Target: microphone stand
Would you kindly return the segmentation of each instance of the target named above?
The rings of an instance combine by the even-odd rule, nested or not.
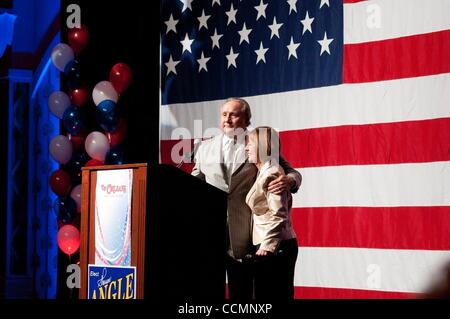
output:
[[[192,163],[195,157],[195,155],[202,140],[203,139],[197,138],[195,139],[194,140],[193,147],[193,151],[191,152],[189,152],[184,155],[182,160],[178,163],[176,167],[179,168],[185,163],[188,163],[185,161],[189,160],[188,164],[189,163]]]

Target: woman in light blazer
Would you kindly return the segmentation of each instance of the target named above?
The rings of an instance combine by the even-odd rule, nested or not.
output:
[[[254,293],[255,299],[277,300],[288,300],[294,297],[294,272],[298,251],[298,246],[295,233],[292,226],[291,219],[292,196],[290,192],[285,191],[279,195],[275,195],[267,191],[267,185],[274,179],[284,173],[283,169],[278,162],[280,146],[279,137],[276,131],[269,127],[258,127],[248,135],[245,149],[249,160],[259,169],[256,180],[246,197],[246,202],[252,211],[253,221],[253,243],[257,249],[254,260],[255,273],[254,284]]]

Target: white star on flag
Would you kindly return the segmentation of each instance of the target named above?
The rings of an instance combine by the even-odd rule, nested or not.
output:
[[[192,7],[191,5],[194,0],[180,0],[181,3],[183,3],[182,13],[183,12],[187,9],[190,9],[192,12]]]
[[[329,8],[330,4],[329,6],[329,0],[321,0],[321,2],[319,8],[319,9],[323,7],[322,6],[326,4]]]
[[[202,27],[205,27],[205,29],[208,29],[207,22],[207,20],[212,16],[210,15],[205,15],[204,9],[203,8],[202,15],[196,19],[200,20],[199,21],[199,29],[200,31]]]
[[[244,24],[242,30],[238,32],[240,36],[240,40],[239,44],[240,44],[244,41],[247,41],[245,42],[249,43],[249,35],[252,30],[253,29],[246,29],[246,25],[244,21]]]
[[[261,16],[265,18],[266,18],[265,11],[267,6],[268,5],[263,3],[263,0],[261,0],[259,6],[257,6],[253,7],[257,10],[257,15],[256,22]]]
[[[217,48],[221,49],[220,48],[219,41],[222,36],[224,35],[221,34],[217,34],[217,30],[216,28],[213,36],[211,36],[212,44],[212,49],[217,46]]]
[[[235,24],[236,22],[236,17],[237,11],[238,10],[234,9],[232,2],[231,5],[230,10],[226,12],[226,14],[228,17],[227,25],[229,25],[232,20]]]
[[[207,72],[208,72],[206,64],[210,59],[210,57],[205,57],[203,51],[202,51],[200,60],[199,58],[198,60],[197,58],[197,62],[199,63],[199,68],[198,72],[199,72],[203,69]]]
[[[268,50],[268,48],[264,48],[263,45],[263,44],[261,40],[260,46],[258,50],[255,50],[255,52],[257,55],[256,65],[258,62],[262,60],[265,64],[266,63],[265,56],[265,54]]]
[[[271,40],[273,36],[275,36],[279,38],[279,28],[284,24],[282,23],[278,23],[277,25],[276,17],[274,17],[272,25],[268,25],[268,26],[271,30],[271,34],[270,38]]]
[[[172,59],[172,55],[170,55],[169,60],[169,61],[165,63],[166,67],[167,67],[167,71],[166,75],[169,75],[170,72],[174,72],[172,73],[177,74],[176,69],[177,68],[175,68],[178,63],[180,63],[180,61],[175,61]]]
[[[182,53],[184,53],[184,51],[190,51],[188,52],[192,53],[191,48],[192,42],[193,44],[194,39],[189,39],[187,32],[186,34],[184,40],[180,41],[183,47]]]
[[[326,32],[325,32],[323,40],[318,40],[319,44],[321,45],[321,49],[320,56],[324,53],[322,52],[326,52],[331,55],[329,47],[330,43],[335,39],[328,39],[327,36]]]
[[[290,57],[293,56],[298,60],[296,50],[300,44],[301,43],[294,43],[293,41],[293,37],[291,37],[290,43],[287,47],[289,51],[288,59],[288,61]]]
[[[176,24],[177,24],[179,20],[175,20],[174,21],[173,16],[171,13],[169,20],[165,21],[165,23],[167,26],[166,35],[169,31],[173,31],[175,34],[177,33],[176,28]]]
[[[232,65],[236,68],[237,68],[236,61],[237,56],[238,58],[239,53],[235,53],[234,54],[233,49],[231,46],[230,51],[230,52],[227,56],[226,54],[227,61],[228,59],[228,64],[227,69]]]
[[[287,2],[289,5],[289,16],[293,10],[294,11],[297,13],[296,4],[297,0],[288,0]]]
[[[211,6],[215,6],[213,5],[217,3],[220,7],[221,3],[220,5],[220,0],[212,0],[212,2]]]
[[[311,25],[314,20],[314,18],[310,18],[309,15],[309,14],[307,10],[306,13],[305,19],[301,20],[301,22],[303,25],[303,29],[302,36],[306,31],[310,31],[308,32],[312,33],[312,25]]]

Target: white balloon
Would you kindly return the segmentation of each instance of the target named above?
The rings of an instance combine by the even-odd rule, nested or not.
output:
[[[64,69],[67,64],[74,59],[74,53],[71,47],[64,43],[58,43],[53,49],[51,54],[51,58],[54,65],[62,72],[64,72]]]
[[[94,88],[92,94],[93,99],[96,106],[105,100],[111,100],[117,103],[118,98],[118,94],[114,88],[111,82],[107,81],[100,81]]]
[[[63,164],[67,164],[70,160],[72,156],[73,150],[73,146],[71,142],[68,137],[61,135],[59,135],[54,137],[51,141],[49,145],[49,151],[51,155],[58,163]]]
[[[93,131],[86,138],[85,143],[85,147],[86,151],[90,157],[104,162],[107,152],[109,151],[110,147],[108,139],[103,133],[97,131]]]
[[[64,92],[60,91],[55,91],[49,96],[48,101],[48,105],[50,110],[54,115],[60,119],[62,119],[64,112],[71,104],[69,96]]]
[[[82,187],[81,184],[79,184],[73,188],[70,195],[74,200],[76,202],[77,210],[78,214],[81,210],[81,191]]]

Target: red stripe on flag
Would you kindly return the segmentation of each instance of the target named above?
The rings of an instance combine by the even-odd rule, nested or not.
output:
[[[450,232],[443,231],[443,225],[450,225],[450,206],[432,207],[331,207],[309,208],[292,208],[292,215],[293,226],[298,238],[299,246],[307,247],[347,247],[368,248],[446,250],[450,250]]]
[[[450,30],[443,31],[379,41],[344,45],[343,83],[354,83],[369,82],[414,77],[450,72]]]
[[[394,292],[378,291],[369,290],[349,289],[335,288],[313,287],[308,287],[298,286],[294,288],[294,298],[297,299],[417,299],[422,298],[422,295],[415,293]]]
[[[361,125],[351,125],[300,130],[286,131],[280,133],[283,156],[296,168],[347,165],[391,164],[406,163],[421,163],[437,161],[450,161],[450,129],[450,118],[442,118],[440,119]],[[161,159],[162,163],[177,165],[171,158],[172,147],[179,143],[179,140],[161,140]],[[180,168],[188,172],[192,170],[193,164],[185,162]],[[184,153],[191,152],[190,147]],[[193,140],[189,143],[192,147]]]
[[[353,125],[289,131],[280,132],[282,154],[295,168],[344,165],[386,164],[443,161],[450,160],[450,117],[441,119],[388,123],[381,124]]]

